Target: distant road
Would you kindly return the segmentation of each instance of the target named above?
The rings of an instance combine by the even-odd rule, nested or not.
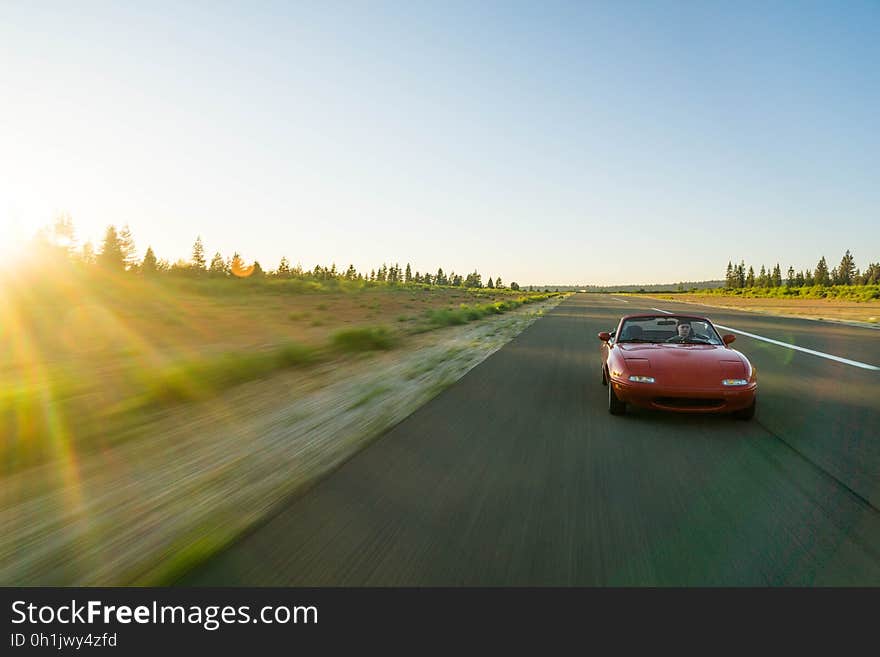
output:
[[[179,582],[183,585],[372,586],[619,585],[880,585],[880,373],[743,335],[747,333],[874,366],[880,365],[880,331],[628,297],[625,304],[608,295],[578,294],[566,300],[459,381],[259,527]],[[717,323],[739,331],[735,344],[759,369],[759,401],[755,421],[637,411],[621,417],[609,416],[600,379],[598,331],[612,329],[621,315],[651,309],[706,314]]]

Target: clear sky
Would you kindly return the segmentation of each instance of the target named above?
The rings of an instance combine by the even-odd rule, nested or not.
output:
[[[199,234],[209,255],[236,251],[273,269],[282,255],[311,269],[317,263],[368,270],[388,261],[422,270],[471,271],[522,283],[645,283],[722,278],[728,260],[811,269],[822,254],[832,266],[850,248],[859,267],[880,259],[880,2],[501,2],[226,2],[0,2],[0,252],[62,210],[71,213],[81,240],[99,241],[106,224],[129,224],[140,254],[148,245],[169,261],[188,256]]]

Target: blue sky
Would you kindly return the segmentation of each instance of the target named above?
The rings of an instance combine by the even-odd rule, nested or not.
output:
[[[850,248],[860,268],[880,257],[880,3],[629,3],[214,3],[62,3],[0,2],[0,214],[7,245],[61,211],[70,212],[82,239],[99,240],[106,224],[129,224],[141,253],[148,245],[169,261],[188,256],[197,234],[210,254],[239,252],[271,269],[283,255],[310,268],[320,262],[367,269],[395,260],[421,270],[472,271],[527,283],[644,283],[721,278],[728,259],[806,269],[823,254],[833,264]]]

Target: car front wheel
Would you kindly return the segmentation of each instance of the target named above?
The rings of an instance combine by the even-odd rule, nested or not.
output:
[[[609,381],[608,388],[608,409],[610,414],[615,415],[623,415],[626,411],[626,403],[620,400],[615,393],[613,385]]]

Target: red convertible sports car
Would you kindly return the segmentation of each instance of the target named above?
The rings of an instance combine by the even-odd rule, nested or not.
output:
[[[625,413],[627,404],[654,409],[690,413],[730,413],[741,419],[751,419],[755,414],[757,381],[755,369],[744,355],[728,346],[735,340],[734,334],[721,336],[706,317],[691,315],[644,315],[625,315],[620,321],[616,331],[598,333],[602,344],[602,383],[608,386],[608,406],[610,414],[619,415]]]

